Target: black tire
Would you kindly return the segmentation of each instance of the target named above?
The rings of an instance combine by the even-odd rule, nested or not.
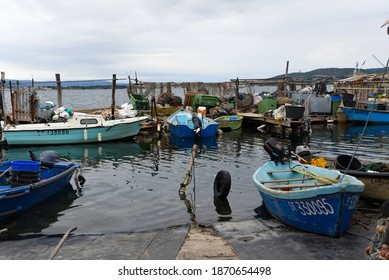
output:
[[[220,200],[224,200],[228,198],[227,197],[230,191],[231,185],[231,177],[229,172],[224,170],[220,170],[217,174],[214,181],[214,197]]]

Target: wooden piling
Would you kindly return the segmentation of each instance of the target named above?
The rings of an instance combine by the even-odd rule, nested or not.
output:
[[[55,73],[57,85],[57,98],[58,108],[62,107],[62,93],[61,80],[60,75],[58,72],[56,75]]]
[[[197,152],[197,144],[194,144],[192,150],[192,152],[190,160],[187,168],[187,172],[184,180],[181,184],[179,192],[181,193],[185,193],[186,186],[188,185],[192,177],[192,169],[194,162],[195,157]]]
[[[288,77],[289,61],[287,61],[286,66],[286,68],[284,80],[284,97],[287,97],[287,91]]]
[[[6,116],[5,99],[5,72],[1,72],[1,101],[0,99],[1,105],[0,103],[1,109],[1,114],[0,118],[4,121],[6,125]]]
[[[111,114],[113,118],[115,115],[115,97],[116,81],[116,74],[113,74],[112,81],[112,95],[111,110]]]

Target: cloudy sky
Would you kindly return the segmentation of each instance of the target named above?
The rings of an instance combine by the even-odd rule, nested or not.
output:
[[[373,55],[385,65],[389,55],[389,34],[381,26],[389,17],[389,0],[356,1],[352,0],[272,0],[116,0],[104,1],[88,0],[68,1],[46,0],[13,0],[3,2],[0,8],[1,37],[0,70],[5,72],[7,79],[55,80],[55,73],[60,73],[62,80],[103,79],[111,78],[113,73],[120,77],[134,76],[136,70],[139,79],[146,82],[177,81],[193,81],[216,82],[228,81],[233,78],[268,78],[285,72],[286,61],[289,61],[289,72],[304,72],[327,67],[353,67],[366,61],[363,68],[382,67]]]

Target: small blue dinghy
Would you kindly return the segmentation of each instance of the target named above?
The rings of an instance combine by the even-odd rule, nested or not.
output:
[[[177,136],[182,138],[205,137],[215,137],[218,131],[219,125],[216,121],[210,118],[206,117],[202,114],[196,114],[184,109],[180,109],[168,117],[167,122],[169,125],[169,129],[171,133]]]
[[[272,216],[284,223],[288,225],[301,230],[328,236],[335,237],[341,236],[348,229],[350,224],[361,193],[364,191],[365,186],[361,181],[350,175],[345,175],[338,171],[303,164],[291,160],[284,148],[280,143],[270,138],[264,145],[265,150],[270,154],[271,160],[257,169],[253,175],[254,182],[262,198],[263,203]]]
[[[80,165],[67,161],[62,161],[57,157],[57,153],[53,151],[47,151],[42,153],[39,160],[20,160],[8,161],[0,163],[0,221],[8,219],[18,213],[26,210],[44,201],[58,192],[64,189],[69,183],[74,174],[80,167]],[[77,179],[82,179],[81,185],[86,180],[79,174]]]

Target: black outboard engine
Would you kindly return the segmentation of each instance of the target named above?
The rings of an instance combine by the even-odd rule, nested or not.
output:
[[[42,152],[39,157],[39,160],[43,166],[50,167],[50,168],[54,166],[54,164],[60,161],[60,155],[55,151],[51,150],[47,150],[47,151]]]
[[[283,145],[277,141],[273,139],[268,139],[264,145],[265,152],[266,151],[270,156],[271,160],[275,162],[276,163],[280,162],[282,163],[286,162],[289,158],[289,154],[285,149]]]
[[[200,119],[195,112],[194,114],[193,112],[192,117],[192,121],[194,125],[194,134],[195,138],[200,137],[201,137],[201,135],[202,123]]]

